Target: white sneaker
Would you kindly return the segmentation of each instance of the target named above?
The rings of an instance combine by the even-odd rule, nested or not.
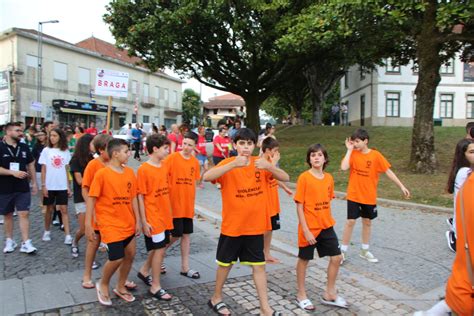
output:
[[[64,244],[71,245],[73,240],[72,236],[70,235],[66,235],[65,237]]]
[[[4,224],[4,221],[3,216],[1,220],[0,218],[0,224]]]
[[[374,256],[370,251],[361,249],[360,254],[359,254],[361,258],[365,259],[370,262],[373,263],[377,263],[378,261],[378,259],[374,257]]]
[[[43,241],[51,241],[51,232],[49,231],[45,231],[42,238]]]
[[[5,247],[3,251],[5,253],[10,253],[14,251],[17,246],[17,243],[13,240],[9,238],[8,238],[5,243]]]
[[[34,247],[32,243],[31,239],[29,239],[24,242],[23,242],[21,246],[20,251],[21,252],[29,254],[34,253],[37,251],[37,248]]]

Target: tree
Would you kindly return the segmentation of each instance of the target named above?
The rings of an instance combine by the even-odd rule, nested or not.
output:
[[[208,86],[242,96],[247,104],[246,125],[258,131],[259,125],[258,109],[260,105],[285,79],[288,74],[305,62],[301,59],[290,59],[283,56],[276,42],[291,24],[279,22],[286,16],[296,14],[305,6],[305,1],[296,1],[290,5],[288,1],[269,2],[262,0],[216,1],[189,1],[134,0],[136,1],[113,1],[107,7],[108,13],[104,15],[104,20],[110,25],[111,31],[120,46],[128,49],[131,54],[141,58],[147,67],[154,69],[168,67],[183,75],[191,76]]]
[[[201,106],[202,102],[199,94],[191,89],[185,89],[183,92],[182,102],[183,116],[183,121],[189,123],[193,123],[193,116],[195,119],[200,121],[201,110]]]

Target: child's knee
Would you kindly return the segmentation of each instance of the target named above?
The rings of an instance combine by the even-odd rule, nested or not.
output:
[[[334,256],[331,256],[329,260],[330,261],[330,265],[335,265],[339,266],[341,262],[342,259],[342,255],[338,255]]]
[[[371,226],[372,222],[369,218],[362,218],[362,222],[364,226]]]
[[[349,219],[346,221],[346,225],[350,227],[353,227],[355,225],[356,221],[355,219]]]

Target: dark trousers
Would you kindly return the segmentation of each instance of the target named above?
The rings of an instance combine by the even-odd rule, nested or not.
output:
[[[133,142],[133,146],[135,151],[134,158],[139,159],[140,159],[140,153],[139,155],[140,147],[140,143],[139,141],[134,143]]]

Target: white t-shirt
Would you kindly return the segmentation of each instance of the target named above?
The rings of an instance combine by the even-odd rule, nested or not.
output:
[[[456,201],[456,197],[459,190],[462,186],[467,178],[471,172],[471,169],[467,167],[461,167],[456,174],[454,186],[454,201]]]
[[[68,165],[71,159],[71,155],[69,150],[61,151],[60,149],[56,148],[45,147],[41,153],[38,163],[42,165],[46,165],[46,172],[45,185],[47,190],[67,190],[67,184],[68,178],[67,176],[66,165]]]

